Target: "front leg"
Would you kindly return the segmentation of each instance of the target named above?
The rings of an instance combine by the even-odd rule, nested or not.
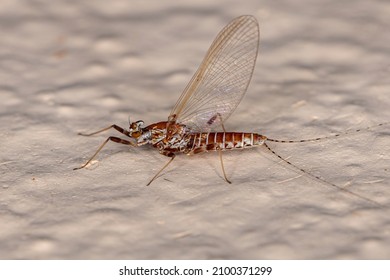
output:
[[[130,132],[125,129],[122,128],[115,124],[114,124],[110,126],[94,132],[92,133],[78,133],[78,135],[86,136],[90,136],[98,134],[108,130],[112,128],[113,128],[119,132],[129,137],[131,137]]]
[[[116,137],[112,136],[110,136],[103,142],[92,156],[86,163],[79,167],[74,168],[73,170],[76,170],[81,169],[87,166],[97,155],[107,143],[107,142],[111,141],[122,144],[127,145],[134,146],[138,146],[130,141]],[[87,136],[89,136],[88,134]]]

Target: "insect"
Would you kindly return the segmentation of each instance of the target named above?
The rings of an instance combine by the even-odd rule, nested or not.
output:
[[[130,139],[123,139],[113,136],[108,137],[86,163],[76,169],[80,169],[86,167],[109,141],[136,147],[149,144],[156,148],[162,155],[171,158],[146,185],[150,185],[158,176],[174,159],[177,153],[192,155],[209,151],[218,151],[224,178],[226,182],[231,183],[228,179],[224,167],[222,157],[222,151],[247,148],[264,145],[279,158],[303,172],[317,179],[344,191],[367,200],[359,195],[330,183],[303,170],[284,159],[269,148],[266,142],[293,143],[312,141],[329,138],[327,137],[294,141],[271,139],[259,134],[250,132],[227,132],[224,127],[224,123],[236,108],[246,92],[253,73],[258,53],[259,39],[259,27],[255,18],[249,15],[245,15],[236,18],[221,30],[210,47],[205,57],[194,75],[184,90],[170,114],[167,121],[162,121],[145,126],[143,121],[132,122],[127,130],[115,124],[90,134],[78,133],[85,136],[91,136],[113,128]],[[213,129],[222,127],[223,132],[214,132]]]
[[[225,180],[230,183],[224,170],[221,152],[225,150],[246,148],[263,144],[267,137],[254,133],[232,132],[226,132],[223,124],[228,118],[238,105],[245,93],[250,82],[257,58],[259,41],[259,26],[254,16],[241,16],[235,19],[222,29],[210,47],[203,61],[180,97],[167,120],[143,127],[144,121],[132,122],[127,130],[120,127],[115,124],[90,134],[80,134],[85,136],[89,136],[97,134],[112,128],[129,137],[127,140],[112,136],[108,137],[89,160],[83,165],[75,169],[82,169],[91,162],[107,142],[111,141],[132,146],[139,146],[149,144],[158,149],[161,154],[171,158],[150,181],[148,185],[172,162],[178,152],[190,155],[208,151],[218,151],[220,155],[222,168]],[[221,126],[225,132],[211,132],[213,128]]]

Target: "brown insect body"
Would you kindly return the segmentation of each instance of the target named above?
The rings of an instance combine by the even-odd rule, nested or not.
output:
[[[141,133],[138,137],[134,137],[137,142],[137,146],[149,144],[158,149],[162,154],[166,155],[169,153],[179,153],[179,152],[190,155],[208,151],[213,151],[249,148],[263,144],[267,138],[266,137],[256,133],[234,132],[217,132],[195,133],[191,132],[185,125],[167,122],[159,122],[149,125],[144,128],[140,127]],[[132,130],[129,134],[135,134]],[[130,127],[134,127],[133,123]],[[170,134],[166,133],[170,130]]]
[[[167,120],[143,127],[143,121],[132,122],[128,131],[116,125],[111,126],[90,134],[81,134],[88,136],[96,134],[113,128],[131,139],[127,140],[113,136],[108,137],[89,160],[83,165],[77,169],[83,168],[88,165],[108,141],[134,146],[150,144],[157,149],[161,154],[171,158],[169,162],[148,182],[148,186],[174,158],[177,153],[182,153],[190,155],[210,151],[219,151],[222,168],[225,180],[230,183],[226,176],[223,164],[221,151],[235,149],[242,149],[264,144],[266,137],[254,133],[232,132],[225,132],[224,123],[239,104],[247,89],[253,73],[257,57],[259,42],[259,27],[256,19],[252,16],[247,15],[236,18],[222,29],[210,47],[203,61],[178,100]],[[222,127],[224,132],[213,132],[212,128]]]

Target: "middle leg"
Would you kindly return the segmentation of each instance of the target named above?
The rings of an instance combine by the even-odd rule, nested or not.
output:
[[[164,156],[170,157],[170,160],[162,167],[148,183],[147,186],[149,186],[159,175],[173,160],[175,158],[175,154],[174,153],[169,151],[163,150],[162,152],[161,150],[161,154],[166,155]]]

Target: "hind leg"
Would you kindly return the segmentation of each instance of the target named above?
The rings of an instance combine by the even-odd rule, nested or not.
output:
[[[205,147],[200,147],[193,150],[192,154],[203,153],[201,152],[212,151],[218,151],[220,159],[221,166],[223,173],[224,178],[227,183],[231,184],[231,182],[227,177],[224,166],[223,161],[222,155],[222,151],[219,146],[218,144],[209,144]]]

